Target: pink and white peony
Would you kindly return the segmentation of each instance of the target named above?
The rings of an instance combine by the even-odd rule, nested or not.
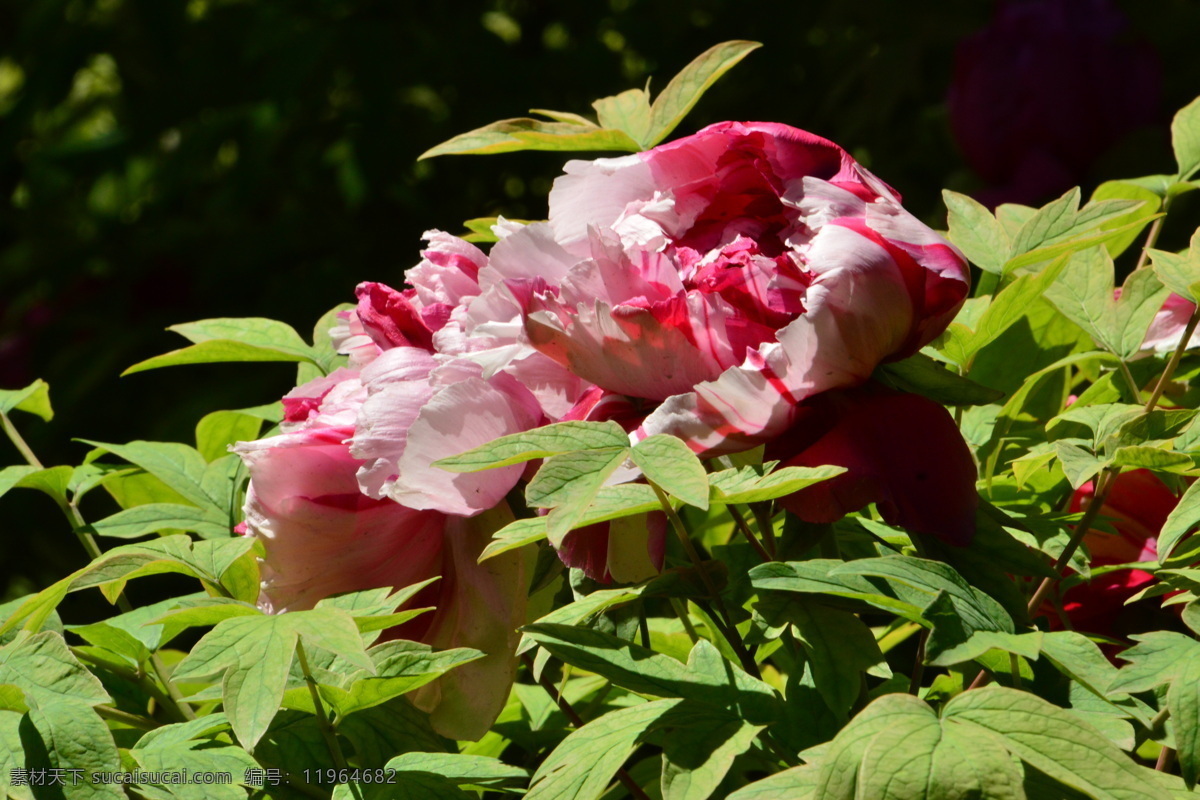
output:
[[[236,445],[251,475],[245,510],[246,532],[263,543],[261,608],[272,613],[312,608],[319,600],[339,593],[382,587],[401,588],[436,576],[440,579],[417,597],[437,609],[405,625],[399,634],[437,648],[470,647],[486,652],[486,658],[459,667],[409,696],[417,706],[429,712],[434,726],[441,734],[458,739],[476,739],[482,736],[505,704],[516,668],[517,627],[525,623],[527,573],[521,555],[505,553],[479,564],[476,560],[493,533],[513,518],[503,501],[483,514],[468,518],[403,505],[387,497],[373,499],[361,492],[357,475],[364,461],[352,455],[348,444],[367,392],[359,373],[344,368],[298,388],[284,398],[285,416],[282,435]]]
[[[537,350],[603,390],[632,398],[649,412],[634,436],[668,433],[682,437],[697,453],[716,454],[744,449],[774,438],[790,427],[800,402],[824,391],[861,384],[881,362],[907,357],[936,336],[951,321],[968,291],[968,269],[960,252],[901,208],[897,195],[833,142],[777,123],[729,123],[710,126],[697,134],[629,157],[569,162],[550,194],[550,220],[514,230],[494,246],[486,271],[488,280],[499,280],[520,306],[527,341]]]

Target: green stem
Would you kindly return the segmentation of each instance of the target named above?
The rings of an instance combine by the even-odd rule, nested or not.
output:
[[[1118,362],[1123,376],[1132,393],[1135,403],[1140,396],[1140,390],[1129,368],[1124,359],[1122,359]]]
[[[1153,410],[1174,373],[1200,320],[1200,304],[1189,319],[1180,341],[1177,345],[1167,365],[1159,379],[1145,408],[1146,413]]]
[[[1022,690],[1022,679],[1020,673],[1020,664],[1019,657],[1014,653],[1010,653],[1010,672],[1014,689]]]
[[[1163,215],[1154,220],[1148,233],[1146,241],[1140,254],[1139,259],[1135,267],[1135,271],[1140,269],[1145,266],[1149,257],[1149,252],[1154,246],[1160,233],[1170,201],[1169,198],[1164,200],[1163,207]]]
[[[920,690],[923,676],[926,645],[928,639],[929,633],[928,629],[922,628],[918,639],[918,643],[913,672],[910,680],[909,689],[909,694],[918,695]]]
[[[774,559],[755,535],[749,527],[745,518],[735,506],[730,505],[725,508],[733,519],[738,529],[764,562],[772,562]]]
[[[694,645],[698,642],[700,638],[690,619],[690,616],[685,607],[678,598],[670,597],[669,601],[692,643]]]
[[[760,677],[757,665],[747,650],[720,593],[711,579],[680,517],[661,488],[655,483],[647,479],[648,485],[652,488],[678,537],[688,557],[696,567],[719,615],[713,619],[722,628],[721,632],[726,638],[741,662],[745,671],[755,677]]]
[[[337,739],[335,728],[326,712],[317,687],[317,683],[310,668],[302,642],[302,637],[298,635],[296,642],[296,655],[310,693],[314,706],[318,725],[337,770],[349,770],[349,765]],[[356,784],[348,783],[348,788],[355,797],[362,797]]]
[[[151,730],[161,727],[161,723],[143,716],[132,714],[107,705],[98,705],[93,707],[97,714],[103,718],[123,723],[132,727],[144,730]]]
[[[76,504],[65,497],[55,497],[55,500],[66,517],[76,536],[91,560],[97,560],[102,553],[94,537],[91,533]],[[152,653],[149,660],[153,670],[167,692],[165,705],[170,708],[185,720],[192,720],[196,718],[194,712],[189,705],[182,700],[182,694],[169,678],[169,673],[156,652]],[[38,469],[44,469],[42,462],[38,459],[6,414],[0,411],[0,423],[8,437],[30,465]],[[122,591],[116,598],[116,604],[122,613],[129,613],[134,609]]]

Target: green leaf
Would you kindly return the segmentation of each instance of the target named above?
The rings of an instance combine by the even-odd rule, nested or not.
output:
[[[162,367],[189,364],[251,361],[256,362],[309,362],[320,366],[316,352],[286,323],[263,318],[219,318],[171,326],[167,329],[184,336],[194,345],[150,358],[126,369],[122,376]]]
[[[1121,200],[1106,200],[1090,203],[1082,209],[1079,208],[1080,190],[1076,186],[1058,199],[1037,210],[1022,226],[1014,238],[1012,252],[1016,257],[1045,246],[1064,242],[1094,230],[1104,223],[1129,212],[1138,205],[1135,201]],[[1006,266],[1006,271],[1011,271],[1011,266]]]
[[[749,571],[750,584],[756,589],[821,594],[858,600],[880,609],[897,614],[909,620],[923,624],[928,624],[922,615],[923,607],[907,600],[898,598],[885,586],[879,586],[861,575],[833,573],[845,562],[834,559],[813,559],[802,562],[772,562],[755,567]]]
[[[364,652],[361,638],[350,615],[334,609],[316,609],[276,615],[241,616],[225,619],[201,639],[174,671],[177,678],[205,678],[223,674],[222,695],[226,713],[241,744],[251,751],[267,729],[279,708],[298,640],[302,637],[307,644],[323,648],[373,673],[374,665]]]
[[[802,766],[791,768],[745,786],[729,795],[728,800],[812,800],[815,796],[819,774],[817,767],[810,763]]]
[[[1128,181],[1113,180],[1102,183],[1093,192],[1090,202],[1118,199],[1138,202],[1142,205],[1101,225],[1101,231],[1109,231],[1120,228],[1122,232],[1118,238],[1108,241],[1105,245],[1109,255],[1115,259],[1136,241],[1145,225],[1150,223],[1162,206],[1162,199],[1160,195],[1148,188]]]
[[[669,729],[663,745],[663,766],[661,776],[661,789],[664,800],[707,800],[728,772],[735,758],[748,750],[763,726],[751,725],[734,713],[696,703],[683,703],[660,718],[654,727]]]
[[[595,800],[601,797],[619,768],[631,754],[636,743],[653,724],[682,701],[668,698],[610,712],[574,731],[543,761],[533,776],[526,800]]]
[[[765,724],[778,717],[778,696],[770,686],[750,676],[724,659],[711,643],[702,639],[692,648],[687,666],[670,657],[599,631],[565,625],[539,623],[522,628],[526,635],[564,662],[603,676],[617,685],[635,692],[662,697],[684,697],[717,706],[738,705],[749,722]]]
[[[26,465],[15,465],[0,469],[0,497],[12,488],[19,486],[24,478],[33,473],[39,471],[37,467]]]
[[[972,262],[987,272],[999,274],[1008,258],[1011,244],[1007,234],[997,220],[984,206],[968,196],[943,189],[942,196],[948,212],[948,237],[967,257]]]
[[[651,108],[647,92],[641,89],[631,89],[614,96],[598,99],[591,104],[596,111],[600,127],[623,132],[643,146],[651,123]]]
[[[228,455],[228,446],[241,441],[249,441],[257,439],[263,422],[260,418],[237,411],[218,411],[205,415],[196,426],[195,433],[197,449],[206,461],[211,462]]]
[[[973,333],[960,347],[960,364],[969,364],[974,355],[999,337],[1028,312],[1030,306],[1058,278],[1066,264],[1066,259],[1061,257],[1036,274],[1022,275],[998,292],[977,320]]]
[[[1066,440],[1055,441],[1055,448],[1061,466],[1073,489],[1077,489],[1097,475],[1109,462]]]
[[[700,55],[675,76],[655,99],[652,109],[650,129],[645,140],[646,147],[652,147],[665,139],[691,110],[706,91],[723,75],[751,52],[762,45],[758,42],[735,40],[718,44]]]
[[[867,798],[882,800],[948,800],[952,798],[983,797],[999,800],[1023,800],[1021,769],[1005,751],[995,748],[989,737],[937,717],[925,703],[910,695],[892,694],[876,699],[837,735],[818,764],[818,777],[815,796],[832,800]]]
[[[23,713],[14,713],[10,711],[0,711],[0,796],[17,800],[33,800],[32,788],[27,785],[14,786],[11,782],[14,770],[27,768],[29,759],[24,750],[20,732],[22,720],[26,719]]]
[[[70,651],[61,634],[51,631],[43,631],[35,634],[19,634],[14,641],[0,649],[0,684],[11,684],[21,688],[30,702],[48,706],[56,704],[95,705],[112,701],[98,679],[81,664]]]
[[[1010,633],[1015,632],[1012,619],[999,603],[983,592],[971,586],[950,566],[939,562],[905,556],[896,555],[874,558],[861,559],[846,563],[831,570],[831,576],[836,577],[849,574],[881,577],[894,586],[907,586],[932,600],[939,592],[945,592],[964,623],[972,630],[986,630]]]
[[[73,702],[59,703],[32,704],[28,716],[44,749],[45,762],[36,756],[28,760],[27,765],[32,769],[45,768],[67,770],[82,770],[80,781],[76,785],[68,776],[61,787],[63,796],[69,800],[122,800],[127,796],[119,785],[94,781],[92,773],[112,773],[121,771],[120,757],[109,728],[88,706]],[[30,756],[30,747],[26,744],[26,755]]]
[[[92,526],[97,534],[108,537],[130,539],[165,530],[179,530],[195,532],[206,538],[226,537],[230,535],[229,518],[218,513],[214,509],[172,504],[149,504],[126,509],[97,522]]]
[[[1193,482],[1186,490],[1175,507],[1167,517],[1157,539],[1158,557],[1160,563],[1167,565],[1174,550],[1200,523],[1200,483]]]
[[[1042,653],[1061,672],[1099,696],[1105,697],[1109,686],[1117,676],[1117,670],[1095,643],[1082,634],[1072,631],[1056,631],[1043,634],[1041,645]]]
[[[1181,775],[1190,791],[1195,788],[1200,770],[1200,659],[1194,657],[1182,664],[1179,674],[1172,683],[1167,696],[1167,706],[1170,711]]]
[[[1194,466],[1192,459],[1187,455],[1159,447],[1145,446],[1128,446],[1117,448],[1113,454],[1112,465],[1135,469],[1144,468],[1153,470],[1185,473],[1191,470]]]
[[[559,546],[566,534],[578,525],[604,482],[626,459],[628,449],[617,450],[584,450],[552,456],[546,460],[526,489],[526,500],[531,507],[552,509],[546,518],[547,535],[553,545]]]
[[[1200,228],[1191,237],[1188,252],[1177,254],[1154,249],[1150,250],[1152,267],[1159,279],[1174,292],[1193,302],[1197,301],[1196,283],[1200,283]]]
[[[745,504],[765,501],[785,496],[845,472],[845,468],[834,466],[815,467],[787,467],[775,470],[765,475],[760,475],[758,469],[751,467],[728,469],[713,473],[709,477],[711,488],[710,502],[724,504]]]
[[[681,439],[667,434],[655,434],[637,443],[632,449],[629,456],[647,478],[668,493],[688,504],[707,511],[709,504],[709,478],[699,459]]]
[[[794,598],[774,602],[768,597],[758,602],[756,608],[766,621],[774,626],[790,623],[804,649],[817,688],[828,707],[842,717],[850,710],[861,690],[862,672],[882,666],[886,669],[886,661],[870,629],[854,614],[804,599]]]
[[[9,475],[16,478],[12,485],[17,488],[27,488],[41,491],[57,501],[66,501],[68,488],[74,471],[70,466],[59,466],[42,469],[31,468],[27,470],[22,466],[7,468],[18,471]]]
[[[225,784],[183,783],[157,787],[167,792],[170,797],[182,800],[242,800],[247,794],[243,786],[247,770],[260,769],[260,765],[242,748],[235,746],[223,746],[205,741],[186,741],[149,749],[135,748],[129,753],[141,768],[148,771],[162,773],[187,771],[190,776],[198,772],[221,773],[231,776],[232,782]]]
[[[623,131],[606,129],[598,126],[585,127],[573,122],[550,122],[529,118],[514,118],[495,122],[454,137],[422,153],[417,160],[452,154],[490,154],[530,150],[561,151],[619,151],[636,152],[642,149],[640,144]]]
[[[628,434],[615,422],[592,422],[572,421],[552,424],[526,432],[501,437],[464,453],[434,462],[434,466],[454,472],[474,472],[577,451],[608,451],[627,448],[629,444]]]
[[[7,414],[14,410],[18,410],[39,416],[45,421],[49,421],[54,417],[49,397],[49,386],[43,379],[37,379],[27,387],[17,390],[0,390],[0,413]]]
[[[1138,766],[1123,752],[1078,717],[1032,694],[1003,687],[986,687],[961,694],[949,702],[943,710],[943,721],[954,721],[1000,737],[1004,747],[1049,776],[1098,800],[1152,800],[1160,795],[1147,786]]]
[[[922,395],[943,405],[956,406],[987,405],[1003,397],[1004,393],[974,382],[944,368],[942,364],[923,354],[917,354],[907,359],[883,365],[877,369],[874,378],[901,391]]]
[[[346,688],[321,686],[321,694],[341,718],[362,710],[383,704],[389,700],[431,682],[455,667],[483,658],[485,654],[469,648],[459,648],[435,652],[427,645],[397,639],[371,648],[370,654],[375,666],[375,675],[359,672]]]
[[[1177,679],[1183,667],[1188,661],[1200,659],[1200,643],[1183,634],[1172,631],[1155,631],[1145,634],[1134,634],[1129,637],[1137,643],[1120,653],[1118,657],[1131,663],[1122,667],[1108,687],[1108,693],[1124,692],[1133,693],[1149,691]]]
[[[396,772],[394,784],[366,783],[337,785],[333,793],[333,800],[441,800],[445,798],[461,798],[471,800],[476,795],[457,789],[462,785],[502,788],[507,784],[524,784],[528,779],[528,773],[523,769],[505,764],[497,759],[477,755],[434,753],[406,753],[387,761],[386,768]]]
[[[133,441],[126,444],[108,444],[87,440],[80,441],[109,452],[143,469],[160,480],[183,497],[201,507],[212,507],[223,511],[224,498],[210,496],[203,486],[207,466],[207,462],[197,450],[181,443],[167,442]]]
[[[1197,98],[1174,115],[1171,127],[1173,149],[1179,170],[1179,180],[1188,180],[1200,167],[1200,98]]]

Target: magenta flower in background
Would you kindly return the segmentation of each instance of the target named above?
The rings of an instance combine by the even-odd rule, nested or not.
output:
[[[1168,296],[1151,322],[1141,349],[1162,353],[1169,353],[1177,348],[1190,319],[1196,308],[1195,304],[1172,291]],[[1200,346],[1200,329],[1193,333],[1188,345],[1189,349]]]
[[[1161,69],[1158,57],[1148,45],[1129,40],[1127,19],[1111,0],[1008,0],[998,3],[991,23],[959,44],[947,100],[952,133],[968,165],[989,185],[978,197],[990,207],[1007,202],[1036,204],[1083,182],[1094,163],[1131,131],[1154,122],[1160,104]]]

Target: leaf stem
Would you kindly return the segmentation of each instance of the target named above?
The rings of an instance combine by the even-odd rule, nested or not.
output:
[[[1177,367],[1200,320],[1200,305],[1197,305],[1185,328],[1180,340],[1145,406],[1145,411],[1149,412],[1153,409],[1162,395],[1169,381]]]
[[[757,665],[745,647],[744,643],[720,594],[704,567],[702,560],[681,519],[664,492],[656,483],[647,478],[647,483],[653,490],[672,525],[686,553],[697,569],[708,593],[720,615],[714,619],[722,629],[721,633],[726,637],[742,664],[743,670],[755,677],[760,677]]]
[[[123,723],[132,727],[147,731],[161,727],[161,723],[146,717],[129,713],[108,705],[97,705],[92,707],[100,717]]]
[[[581,728],[586,724],[570,703],[555,687],[544,671],[536,677],[538,683],[556,703],[571,723],[577,729]],[[617,777],[626,789],[635,800],[650,800],[642,788],[622,766],[617,769]],[[523,654],[522,659],[532,675],[534,671],[533,661],[528,654]]]
[[[772,562],[774,559],[755,535],[749,527],[744,515],[734,505],[730,505],[725,508],[734,520],[737,527],[745,538],[750,544],[764,562]]]
[[[1140,390],[1127,364],[1124,359],[1119,359],[1120,370],[1125,380],[1131,391],[1135,402],[1140,398]]]
[[[336,732],[332,723],[327,715],[317,687],[317,683],[311,671],[302,642],[302,636],[297,635],[296,646],[296,652],[297,658],[313,701],[318,725],[334,763],[339,771],[349,769],[349,765],[337,739]],[[360,797],[360,791],[355,783],[347,783],[348,788],[355,797]]]
[[[1176,752],[1173,748],[1163,746],[1156,762],[1155,770],[1161,772],[1168,772],[1174,764]]]
[[[909,694],[918,695],[921,687],[924,669],[924,661],[926,649],[926,645],[929,635],[929,630],[922,627],[919,636],[913,671],[910,681],[909,688]]]
[[[685,607],[677,597],[670,597],[669,601],[692,643],[694,645],[698,642],[700,638],[695,628]]]
[[[66,517],[74,533],[91,560],[96,560],[101,556],[102,552],[81,514],[76,503],[63,496],[55,495],[54,500]],[[185,720],[192,720],[196,718],[190,706],[182,700],[182,694],[171,681],[167,670],[157,653],[152,653],[149,660],[153,670],[167,692],[167,697],[160,700]],[[28,464],[38,469],[45,468],[6,414],[0,411],[0,424],[4,429],[7,436],[22,454]],[[116,598],[116,604],[122,613],[130,613],[134,608],[122,591]]]
[[[1149,257],[1149,252],[1155,245],[1159,236],[1169,203],[1169,198],[1163,202],[1163,215],[1155,219],[1152,223],[1137,263],[1135,267],[1135,271],[1144,267]]]

